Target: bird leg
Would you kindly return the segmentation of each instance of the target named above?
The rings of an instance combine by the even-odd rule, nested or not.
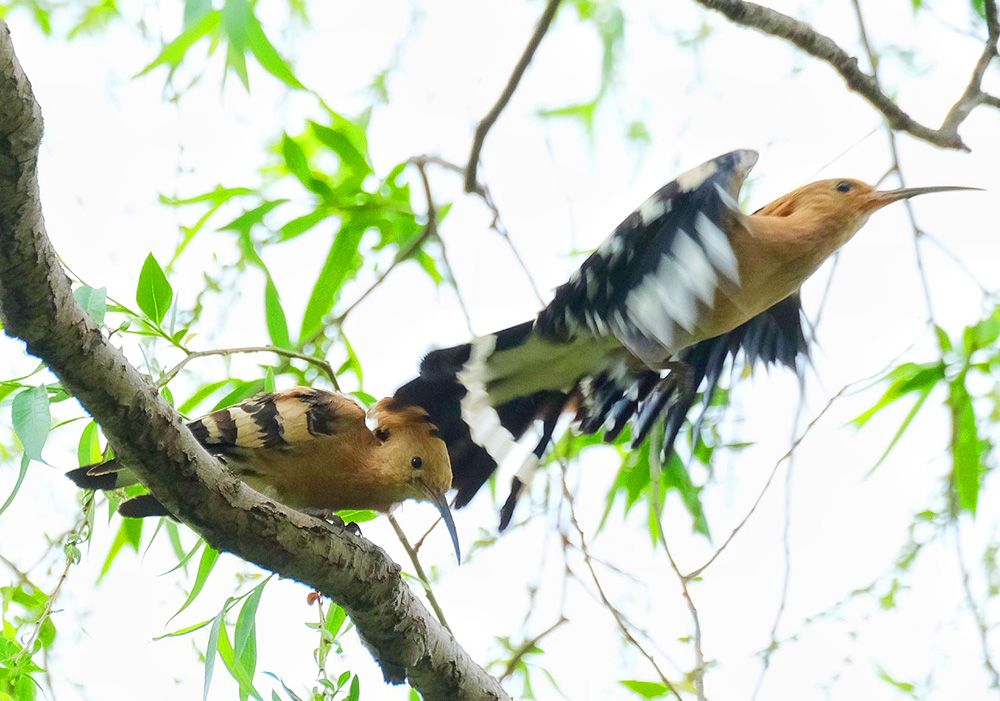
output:
[[[356,522],[346,523],[341,517],[331,510],[323,509],[300,509],[301,512],[314,517],[350,532],[362,538],[362,533],[359,524]]]
[[[660,380],[650,392],[640,408],[633,426],[632,446],[637,448],[645,439],[654,422],[659,418],[670,403],[690,403],[694,396],[696,388],[694,368],[685,361],[664,361],[656,370],[667,370],[668,374]]]
[[[686,361],[667,361],[662,364],[661,370],[668,370],[669,373],[665,379],[672,379],[675,385],[676,392],[681,399],[688,400],[692,398],[696,390],[695,381],[695,368]]]

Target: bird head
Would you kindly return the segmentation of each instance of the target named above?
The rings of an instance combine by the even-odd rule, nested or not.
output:
[[[776,200],[759,211],[759,214],[782,217],[794,217],[802,222],[815,223],[817,231],[836,232],[848,238],[858,231],[865,223],[871,214],[889,204],[923,194],[962,190],[978,190],[979,188],[956,186],[940,186],[905,188],[890,190],[878,190],[863,181],[851,179],[828,179],[811,183],[799,188]]]
[[[452,484],[452,471],[448,450],[437,429],[424,409],[392,398],[385,398],[369,409],[369,417],[375,424],[373,434],[378,442],[379,466],[388,473],[389,480],[396,488],[395,498],[399,501],[410,499],[432,502],[438,509],[451,537],[457,559],[461,561],[457,532],[446,495]]]

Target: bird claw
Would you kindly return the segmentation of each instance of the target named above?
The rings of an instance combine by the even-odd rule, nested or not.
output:
[[[340,516],[332,512],[327,519],[330,522],[334,525],[344,529],[357,536],[361,537],[362,533],[359,524],[355,522],[346,523]]]

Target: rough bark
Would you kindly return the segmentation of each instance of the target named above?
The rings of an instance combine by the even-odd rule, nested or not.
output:
[[[269,501],[224,472],[184,427],[181,418],[159,395],[150,382],[126,361],[75,303],[68,280],[45,233],[36,176],[38,148],[42,132],[41,114],[29,82],[15,56],[7,25],[0,20],[0,314],[7,334],[25,341],[28,352],[42,359],[98,422],[119,453],[168,508],[215,547],[321,591],[346,609],[389,682],[407,681],[427,699],[508,699],[498,682],[480,668],[418,600],[400,578],[398,566],[371,542]]]

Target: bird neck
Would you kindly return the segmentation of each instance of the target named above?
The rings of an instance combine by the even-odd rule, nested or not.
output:
[[[851,217],[823,216],[810,209],[800,209],[783,216],[777,216],[762,212],[747,217],[747,230],[756,243],[765,248],[768,256],[795,266],[802,274],[803,280],[810,275],[831,255],[852,238],[868,217]]]

